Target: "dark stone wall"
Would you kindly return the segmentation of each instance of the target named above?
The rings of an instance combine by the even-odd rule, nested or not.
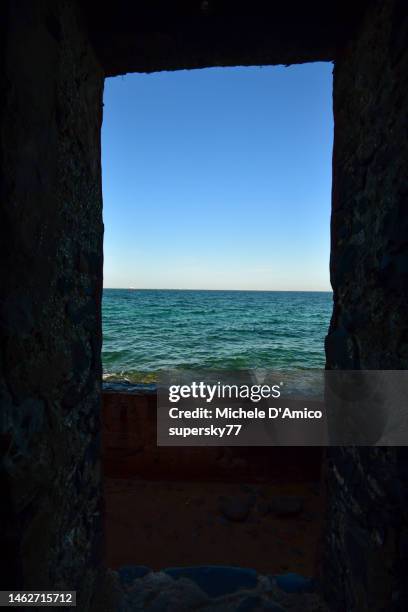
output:
[[[287,0],[283,2],[272,2],[268,0],[197,0],[140,0],[133,2],[118,0],[114,3],[102,3],[95,0],[83,0],[82,5],[89,27],[90,36],[107,77],[130,72],[146,72],[220,66],[285,64],[318,61],[331,61],[357,26],[370,0],[315,0],[309,3],[302,0]]]
[[[220,1],[130,2],[119,0],[113,4],[67,0],[7,0],[0,5],[1,118],[0,129],[1,214],[0,235],[0,380],[2,461],[0,468],[0,551],[6,562],[0,573],[2,588],[63,588],[79,590],[81,610],[87,610],[101,567],[100,380],[102,245],[100,142],[103,76],[127,72],[242,64],[284,63],[336,59],[334,90],[335,129],[331,275],[334,292],[334,312],[326,347],[328,368],[408,368],[408,231],[406,165],[408,160],[406,114],[408,104],[407,9],[405,0],[342,1],[305,3],[300,0],[285,3]],[[403,449],[338,449],[328,452],[329,507],[323,585],[333,610],[408,610],[408,459]]]
[[[1,20],[8,37],[2,39],[2,117],[0,129],[1,181],[0,268],[2,287],[0,307],[1,354],[0,359],[1,427],[1,558],[6,561],[0,574],[1,588],[78,589],[80,597],[79,609],[86,610],[102,560],[100,470],[99,458],[100,428],[101,331],[100,302],[102,282],[102,208],[100,152],[103,76],[87,38],[85,28],[73,2],[61,0],[9,1],[1,4]]]
[[[406,2],[398,0],[372,1],[359,33],[337,58],[334,73],[334,107],[335,129],[333,164],[331,279],[334,291],[334,311],[326,343],[327,365],[330,369],[406,369],[408,365],[408,190],[407,174],[408,154],[407,127],[408,89],[408,12]],[[326,558],[323,568],[324,585],[333,610],[408,610],[408,456],[404,448],[334,448],[329,451],[328,475],[329,501]]]

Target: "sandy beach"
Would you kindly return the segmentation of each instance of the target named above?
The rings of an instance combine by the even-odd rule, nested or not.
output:
[[[155,396],[107,393],[104,397],[104,453],[106,524],[107,537],[106,552],[108,566],[115,568],[128,564],[142,564],[157,569],[169,566],[207,564],[236,565],[253,568],[264,573],[295,571],[305,575],[315,575],[318,569],[325,503],[325,496],[320,486],[321,450],[308,448],[165,448],[156,446],[155,417]]]

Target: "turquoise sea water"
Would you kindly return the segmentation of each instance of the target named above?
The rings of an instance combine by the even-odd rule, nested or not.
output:
[[[104,289],[103,298],[103,350],[102,355],[105,380],[127,379],[133,382],[147,382],[155,380],[159,371],[169,369],[281,369],[286,370],[320,368],[324,367],[324,338],[327,332],[332,308],[332,292],[279,292]]]

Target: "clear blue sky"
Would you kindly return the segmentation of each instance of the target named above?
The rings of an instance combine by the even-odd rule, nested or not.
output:
[[[332,65],[326,62],[287,67],[219,68],[125,76],[105,80],[102,146],[105,241],[104,287],[286,290],[329,290],[329,231],[333,124],[332,115]]]

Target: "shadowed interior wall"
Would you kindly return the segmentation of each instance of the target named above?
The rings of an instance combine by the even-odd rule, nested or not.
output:
[[[2,411],[1,551],[7,563],[0,576],[4,587],[77,588],[82,599],[79,609],[86,610],[102,560],[101,544],[99,447],[102,250],[100,140],[103,76],[126,72],[203,66],[336,60],[334,92],[335,134],[331,269],[335,308],[326,347],[328,368],[407,368],[408,356],[406,163],[407,53],[407,12],[404,0],[306,3],[293,0],[283,4],[264,2],[199,1],[94,3],[64,0],[10,1],[1,4],[2,61],[1,132],[0,137],[2,222],[0,226],[0,270],[2,274],[0,380]],[[334,609],[391,609],[402,610],[407,608],[406,578],[408,555],[407,501],[408,462],[404,450],[365,449],[333,449],[329,454],[329,510],[323,585]],[[362,26],[357,27],[363,6],[370,4]],[[79,9],[85,9],[86,27],[79,16]]]
[[[2,3],[1,9],[8,36],[3,42],[2,120],[0,145],[2,174],[1,193],[2,208],[0,265],[2,277],[1,315],[1,353],[0,372],[2,444],[3,450],[1,496],[2,530],[1,555],[7,562],[0,578],[3,587],[78,589],[81,610],[85,610],[101,560],[101,507],[99,455],[100,423],[102,243],[103,236],[100,156],[103,76],[73,2],[45,0]]]
[[[166,0],[140,0],[136,3],[125,0],[116,0],[114,7],[110,3],[102,4],[93,0],[85,0],[83,7],[88,20],[90,36],[107,76],[113,76],[127,72],[146,72],[219,66],[289,64],[316,61],[331,61],[358,24],[369,0],[333,0],[329,3],[325,0],[273,2],[269,0],[252,0],[250,4],[244,0],[174,0],[170,3]]]
[[[408,369],[408,194],[407,170],[408,158],[407,132],[408,84],[408,10],[404,1],[373,2],[366,15],[359,34],[336,59],[334,75],[334,114],[335,124],[333,172],[331,280],[334,291],[334,312],[326,345],[328,368],[353,369]],[[329,452],[329,500],[326,559],[324,565],[324,584],[334,610],[406,610],[408,606],[407,576],[408,568],[408,456],[405,448],[385,449],[332,448]]]

